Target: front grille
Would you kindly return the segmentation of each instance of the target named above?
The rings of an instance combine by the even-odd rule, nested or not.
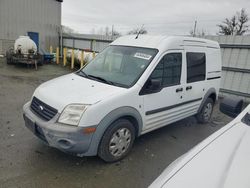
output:
[[[57,113],[58,111],[54,108],[46,104],[40,100],[35,97],[33,97],[31,104],[31,108],[38,116],[47,121],[51,120]]]

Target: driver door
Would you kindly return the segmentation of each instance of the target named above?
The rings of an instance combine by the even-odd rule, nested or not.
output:
[[[183,57],[184,53],[182,50],[174,51],[169,51],[165,54],[163,56],[157,65],[146,83],[150,85],[149,80],[154,80],[158,79],[161,83],[160,89],[154,93],[143,94],[144,108],[144,125],[143,132],[149,132],[149,131],[168,124],[178,120],[183,112],[179,104],[183,103],[183,98],[184,88],[182,87],[183,83],[185,67]]]

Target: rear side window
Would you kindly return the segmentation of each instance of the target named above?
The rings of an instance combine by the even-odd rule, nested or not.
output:
[[[151,78],[156,79],[160,79],[162,83],[162,86],[165,87],[169,86],[176,85],[180,84],[181,73],[182,61],[182,54],[180,53],[169,53],[171,54],[166,54],[161,60],[152,73]]]
[[[205,53],[199,53],[189,52],[186,54],[187,60],[187,83],[190,83],[205,80],[206,72],[206,57]]]

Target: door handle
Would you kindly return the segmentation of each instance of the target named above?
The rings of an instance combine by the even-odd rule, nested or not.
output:
[[[188,86],[187,85],[186,90],[191,90],[192,88],[192,86]]]
[[[176,92],[182,92],[183,90],[183,88],[178,88],[177,87]]]

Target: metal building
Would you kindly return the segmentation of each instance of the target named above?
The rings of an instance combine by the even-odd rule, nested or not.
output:
[[[61,4],[63,0],[0,0],[0,54],[5,54],[6,50],[13,45],[15,40],[21,35],[28,35],[38,44],[39,50],[43,50],[48,51],[50,45],[55,46],[59,46],[59,36],[61,28]]]

